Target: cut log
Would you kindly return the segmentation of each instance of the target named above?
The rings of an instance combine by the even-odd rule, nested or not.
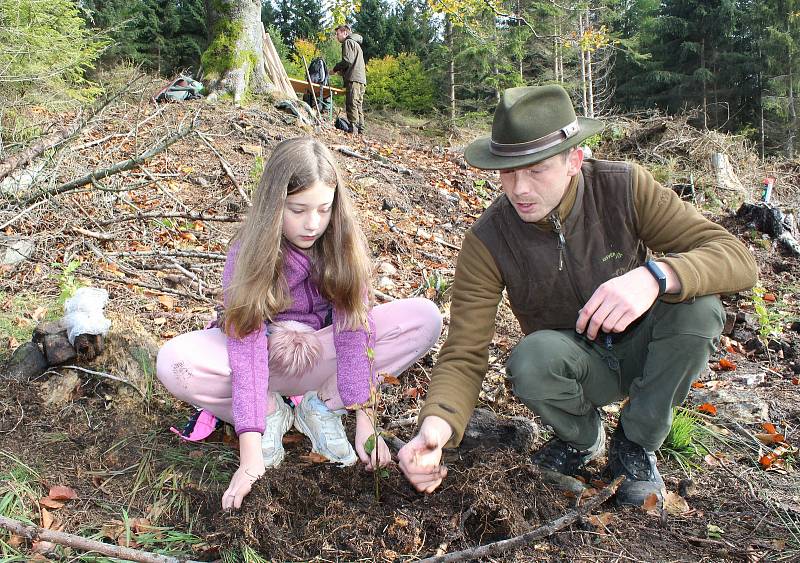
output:
[[[733,170],[727,154],[722,153],[714,153],[711,158],[711,163],[716,175],[716,185],[718,189],[744,193],[745,189]]]

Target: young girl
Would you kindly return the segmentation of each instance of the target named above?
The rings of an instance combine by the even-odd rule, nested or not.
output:
[[[313,450],[341,465],[352,465],[359,457],[369,471],[392,462],[389,450],[380,437],[369,456],[363,446],[373,432],[372,411],[366,407],[378,373],[399,374],[428,351],[439,337],[442,318],[433,302],[418,298],[394,301],[370,309],[370,262],[365,241],[354,217],[351,200],[331,152],[314,138],[304,137],[280,142],[267,162],[250,211],[230,247],[223,273],[225,311],[222,326],[181,335],[164,344],[157,357],[157,375],[174,396],[214,414],[217,418],[234,424],[240,443],[240,464],[222,498],[222,508],[237,508],[266,467],[277,466],[283,459],[282,437],[292,424],[311,439]],[[346,437],[341,418],[346,408],[356,412],[355,452]],[[283,396],[303,397],[293,409]]]

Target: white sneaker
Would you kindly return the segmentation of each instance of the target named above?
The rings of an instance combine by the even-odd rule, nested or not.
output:
[[[265,422],[265,428],[261,442],[262,454],[264,459],[265,467],[276,467],[282,462],[285,452],[282,442],[282,438],[292,425],[292,420],[293,416],[291,407],[285,403],[282,397],[276,393],[272,393],[276,407],[275,411],[266,417]]]
[[[334,463],[344,466],[349,466],[355,464],[357,460],[357,455],[348,440],[341,419],[341,415],[334,414],[319,398],[316,391],[310,391],[304,395],[302,402],[295,407],[295,427],[312,441],[312,450],[324,456]]]

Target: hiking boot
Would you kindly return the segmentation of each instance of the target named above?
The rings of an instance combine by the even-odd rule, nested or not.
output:
[[[353,465],[357,460],[356,454],[348,440],[341,419],[341,415],[332,412],[319,398],[316,391],[312,391],[305,394],[302,401],[295,409],[295,427],[312,441],[312,451],[322,455],[334,463],[344,466]]]
[[[261,442],[262,453],[264,460],[265,467],[276,467],[282,462],[285,452],[282,442],[282,438],[292,425],[292,410],[290,406],[284,402],[282,397],[276,393],[272,393],[276,407],[274,412],[266,417],[265,422],[265,428]]]
[[[626,478],[616,493],[615,501],[618,506],[629,505],[641,507],[650,496],[655,493],[658,507],[663,506],[664,488],[664,482],[656,466],[656,460],[654,452],[648,451],[641,446],[629,440],[626,436],[620,422],[612,436],[610,445],[606,472],[613,480],[623,474]]]
[[[560,476],[568,476],[579,475],[586,464],[590,461],[602,455],[605,450],[605,433],[600,425],[596,442],[591,448],[584,450],[579,450],[557,437],[552,438],[541,447],[532,457],[532,462],[539,467],[545,477],[557,477],[556,481],[561,481]]]

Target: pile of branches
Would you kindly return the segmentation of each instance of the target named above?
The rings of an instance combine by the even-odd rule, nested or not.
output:
[[[175,297],[190,298],[193,303],[205,303],[210,311],[218,297],[219,275],[230,235],[250,204],[248,191],[258,176],[256,151],[268,152],[274,144],[293,133],[277,111],[207,105],[203,101],[157,105],[150,100],[158,85],[152,81],[105,100],[76,117],[65,129],[54,125],[61,116],[53,116],[53,126],[41,137],[0,157],[0,257],[19,240],[26,240],[34,250],[20,263],[2,266],[13,294],[36,287],[40,298],[55,297],[79,278],[110,289],[117,307],[146,316],[181,316],[180,308],[170,306]],[[147,311],[141,294],[165,296],[160,311]]]
[[[638,115],[634,118],[616,117],[608,121],[604,137],[609,140],[600,149],[600,157],[609,159],[632,160],[647,166],[662,176],[665,184],[682,183],[693,180],[695,185],[703,185],[707,190],[715,187],[715,172],[712,166],[712,157],[716,152],[726,155],[735,175],[741,182],[750,197],[754,197],[760,191],[764,175],[775,175],[774,164],[761,162],[756,149],[746,137],[710,130],[699,129],[691,124],[692,116]],[[716,193],[717,199],[724,200],[726,194]]]

